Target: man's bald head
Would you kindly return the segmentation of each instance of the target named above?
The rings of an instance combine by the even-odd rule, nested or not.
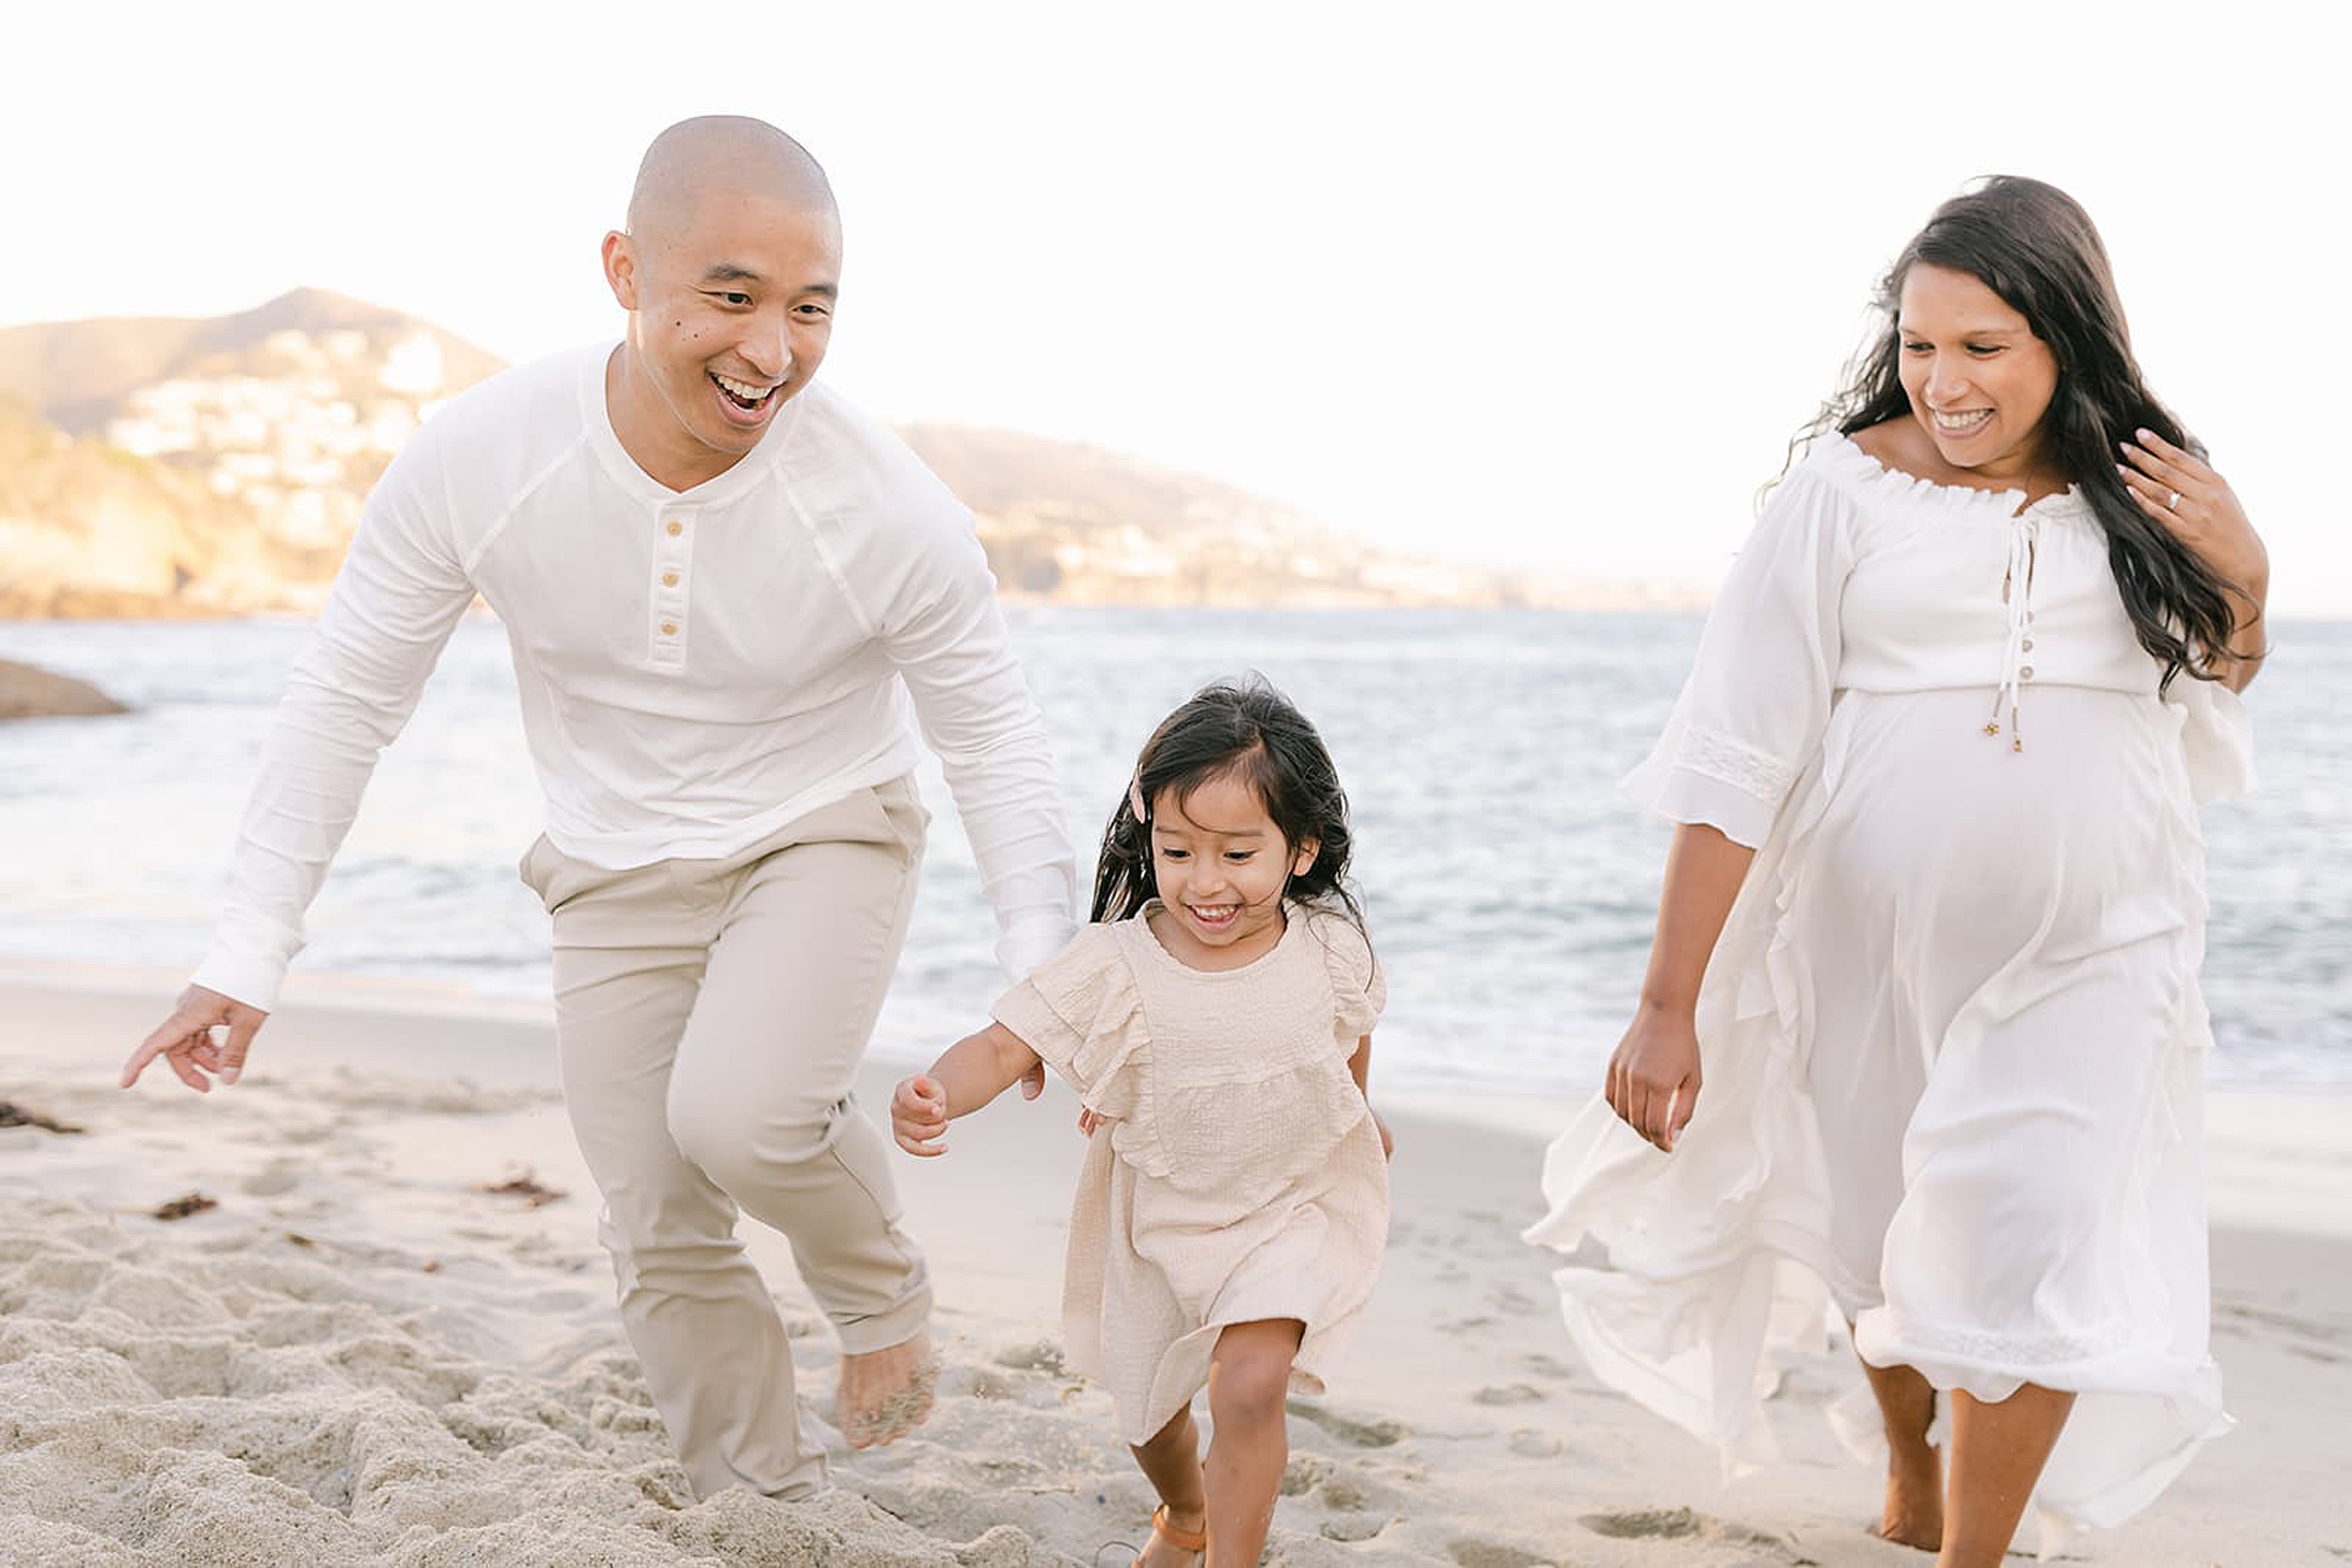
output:
[[[837,221],[837,208],[824,170],[801,144],[777,128],[755,118],[707,115],[675,123],[654,138],[641,163],[628,210],[628,233],[642,241],[665,242],[691,221],[700,201],[720,193],[757,197]]]
[[[687,489],[723,472],[756,446],[779,408],[810,381],[823,360],[839,295],[842,235],[832,191],[821,168],[797,142],[772,126],[746,117],[707,117],[679,122],[657,136],[643,159],[624,230],[606,233],[600,250],[606,281],[629,321],[622,346],[607,362],[605,392],[613,432],[641,468],[673,489]]]

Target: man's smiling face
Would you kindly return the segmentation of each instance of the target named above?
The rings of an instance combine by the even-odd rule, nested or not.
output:
[[[828,345],[841,267],[840,226],[833,212],[774,194],[720,188],[703,191],[630,233],[612,233],[604,242],[605,270],[615,297],[630,314],[628,341],[608,382],[613,430],[630,454],[659,481],[681,491],[721,474],[755,447],[785,403],[815,375]]]

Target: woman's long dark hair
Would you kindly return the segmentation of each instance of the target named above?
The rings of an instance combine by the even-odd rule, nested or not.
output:
[[[1337,904],[1361,931],[1362,912],[1346,881],[1352,847],[1348,805],[1328,752],[1310,721],[1270,684],[1255,676],[1242,682],[1221,682],[1206,687],[1163,721],[1141,749],[1129,795],[1143,801],[1147,815],[1139,817],[1130,798],[1123,797],[1107,825],[1099,856],[1091,921],[1122,920],[1136,914],[1156,892],[1148,812],[1170,789],[1180,801],[1204,783],[1222,776],[1237,777],[1257,795],[1284,841],[1286,855],[1311,840],[1318,849],[1310,869],[1290,878],[1284,896]]]
[[[1914,412],[1900,378],[1899,294],[1908,270],[1919,261],[1973,276],[2022,315],[2058,361],[2058,383],[2042,422],[2054,464],[2090,506],[2106,535],[2112,573],[2140,644],[2163,668],[2162,689],[2184,668],[2198,678],[2215,678],[2205,660],[2225,651],[2238,622],[2231,598],[2246,598],[2243,586],[2225,582],[2141,508],[2117,474],[2121,442],[2142,427],[2201,455],[2178,420],[2148,390],[2137,363],[2106,249],[2086,211],[2064,192],[2030,178],[1995,176],[1945,203],[1897,257],[1882,282],[1878,302],[1887,325],[1850,367],[1847,384],[1799,439],[1808,439],[1832,427],[1848,436]]]

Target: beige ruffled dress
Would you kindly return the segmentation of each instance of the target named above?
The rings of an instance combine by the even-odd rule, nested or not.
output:
[[[1346,1064],[1384,1006],[1384,983],[1364,938],[1345,917],[1320,907],[1288,905],[1286,929],[1274,949],[1243,968],[1215,973],[1186,968],[1161,946],[1146,921],[1156,901],[1134,919],[1085,927],[1066,948],[1000,999],[993,1013],[1075,1086],[1083,1103],[1108,1122],[1091,1137],[1073,1203],[1063,1298],[1068,1363],[1112,1392],[1124,1440],[1138,1445],[1159,1432],[1206,1385],[1212,1350],[1225,1324],[1294,1318],[1306,1325],[1291,1380],[1294,1390],[1316,1394],[1368,1298],[1385,1246],[1390,1209],[1387,1171],[1376,1126]]]

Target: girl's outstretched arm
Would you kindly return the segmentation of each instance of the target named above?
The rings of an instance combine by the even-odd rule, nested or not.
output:
[[[909,1153],[929,1158],[946,1152],[944,1136],[948,1120],[979,1109],[1041,1064],[1039,1054],[1002,1022],[992,1022],[988,1027],[951,1045],[926,1072],[901,1081],[892,1101],[891,1115],[895,1141]]]
[[[1360,1091],[1365,1095],[1369,1109],[1369,1066],[1372,1037],[1368,1034],[1359,1037],[1359,1046],[1348,1060],[1348,1068]],[[1393,1156],[1393,1138],[1385,1122],[1374,1111],[1373,1119],[1380,1137],[1384,1157]]]

